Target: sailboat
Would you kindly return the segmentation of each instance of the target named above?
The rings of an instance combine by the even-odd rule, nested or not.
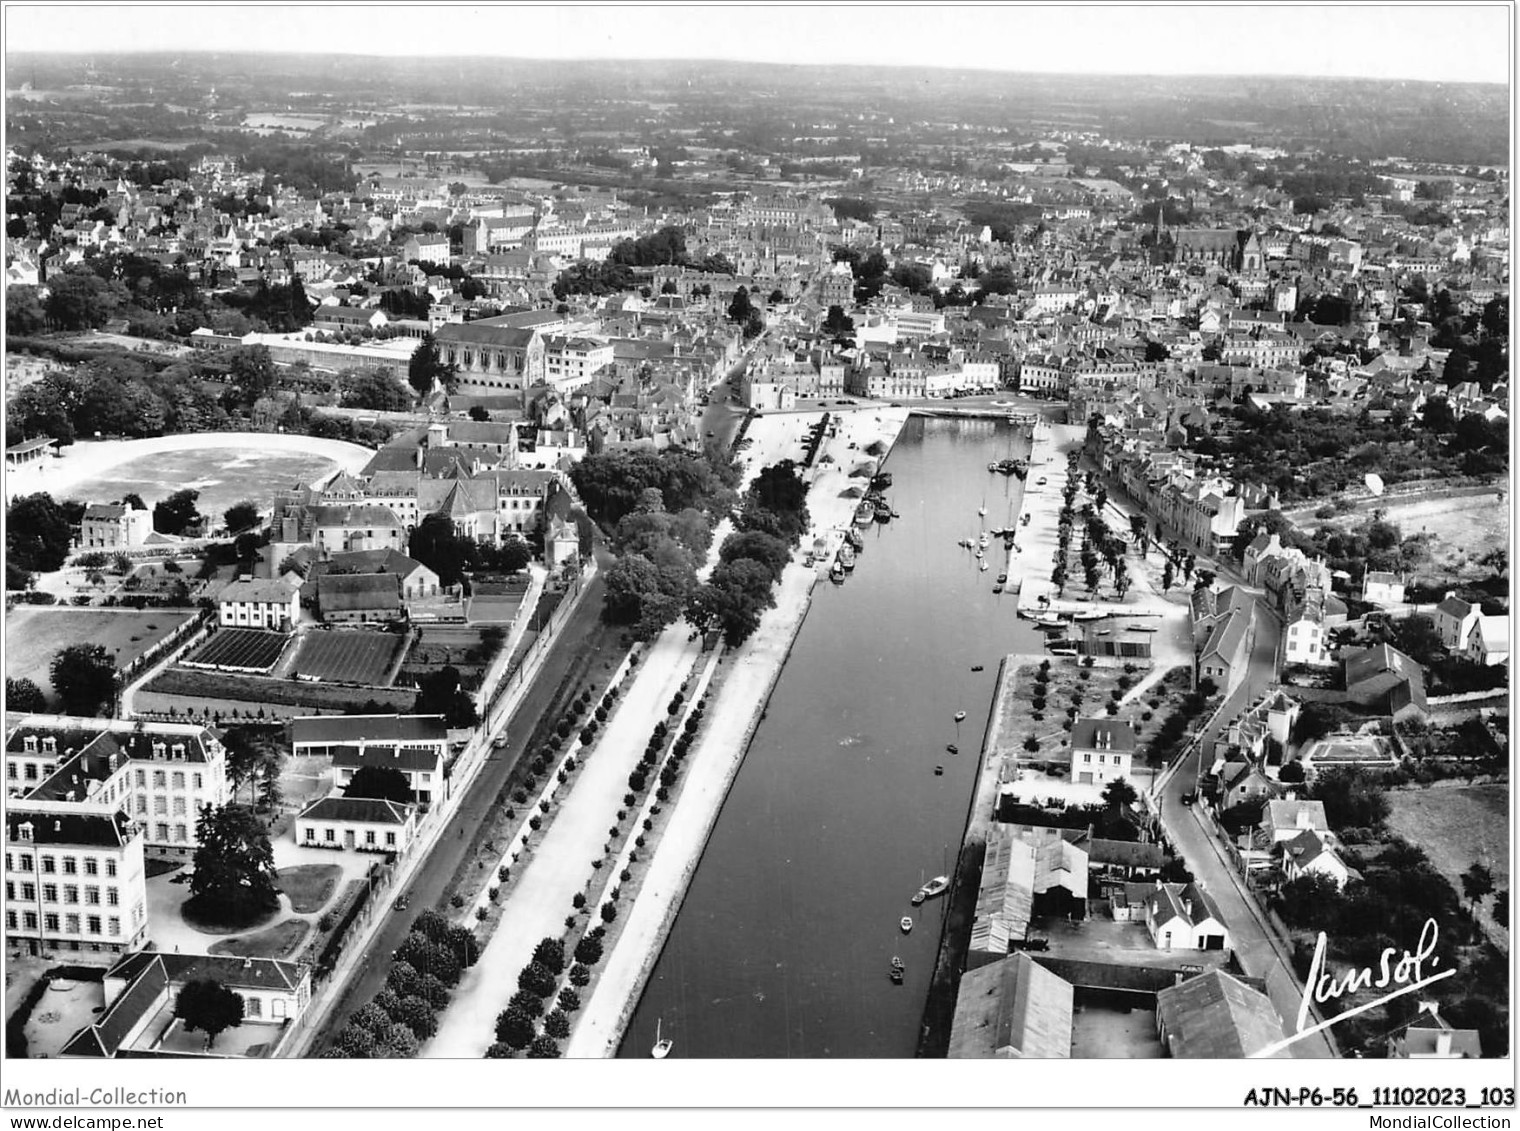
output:
[[[672,1039],[662,1039],[661,1034],[662,1019],[657,1019],[657,1038],[650,1054],[653,1059],[665,1059],[669,1054],[673,1045]]]

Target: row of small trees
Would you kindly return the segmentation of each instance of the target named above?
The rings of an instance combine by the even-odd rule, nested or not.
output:
[[[415,1055],[421,1043],[437,1033],[439,1014],[446,1008],[462,972],[478,960],[481,948],[470,929],[450,923],[444,916],[430,909],[419,915],[406,939],[395,953],[384,987],[371,1002],[352,1014],[332,1045],[323,1055],[330,1058],[408,1058]]]
[[[495,1028],[496,1040],[487,1051],[487,1058],[505,1058],[524,1050],[533,1058],[556,1058],[560,1056],[560,1042],[570,1035],[570,1016],[582,1006],[578,989],[590,982],[590,966],[602,958],[601,927],[578,943],[574,953],[575,963],[566,971],[567,962],[564,939],[545,937],[538,944],[529,963],[520,971],[517,991],[497,1019]],[[562,974],[570,984],[560,987]]]
[[[487,1052],[487,1057],[507,1057],[525,1049],[530,1057],[559,1057],[559,1043],[570,1035],[570,1015],[581,1007],[580,991],[591,981],[591,969],[603,958],[606,930],[616,920],[623,884],[633,877],[626,867],[596,912],[602,921],[588,929],[574,946],[574,963],[564,975],[565,986],[558,982],[565,965],[563,940],[546,938],[539,943],[532,960],[519,975],[519,989],[497,1020],[496,1041]],[[594,887],[603,865],[612,855],[624,821],[648,786],[648,777],[660,763],[660,753],[670,741],[671,725],[663,720],[655,725],[645,753],[628,780],[632,792],[625,795],[600,857],[592,861],[593,874],[587,887]],[[706,703],[698,703],[670,747],[670,753],[659,773],[656,797],[665,801],[678,778],[680,762],[688,752]],[[573,914],[566,918],[566,930],[573,930],[588,907],[584,890],[572,897]],[[627,860],[634,864],[654,821],[647,817]],[[673,720],[685,703],[685,684],[667,707],[667,715]],[[553,996],[554,1008],[547,1008],[544,1001]]]
[[[541,778],[549,772],[565,743],[576,740],[580,742],[582,759],[588,754],[600,729],[610,716],[620,692],[620,684],[615,683],[608,687],[593,710],[591,688],[584,688],[567,709],[542,747],[534,754],[526,775],[514,791],[504,815],[510,820],[516,817],[515,805],[527,805]],[[527,819],[530,830],[539,832],[552,808],[550,798],[539,800],[538,810]],[[573,754],[564,759],[555,773],[559,785],[567,784],[570,774],[579,766],[579,759]],[[637,661],[637,655],[630,657],[628,672],[632,671]],[[504,882],[510,877],[504,868],[499,878]]]

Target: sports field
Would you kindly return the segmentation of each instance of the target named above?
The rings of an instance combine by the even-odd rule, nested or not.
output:
[[[195,614],[188,612],[160,610],[81,609],[40,606],[16,606],[5,615],[5,675],[9,678],[29,678],[51,698],[52,690],[49,669],[54,654],[72,644],[102,644],[121,668],[131,663]]]
[[[222,630],[182,662],[191,665],[201,665],[231,670],[266,673],[277,664],[290,638],[287,634],[260,630],[232,628]]]
[[[74,483],[68,490],[69,497],[98,501],[117,499],[130,492],[139,494],[150,508],[177,490],[187,488],[199,491],[198,510],[220,521],[223,511],[240,500],[251,499],[261,507],[269,505],[277,491],[317,480],[334,468],[333,461],[323,456],[242,448],[189,450],[157,453],[124,462],[99,475]]]
[[[342,629],[307,632],[294,663],[291,674],[300,678],[388,687],[387,675],[398,654],[407,644],[407,636],[392,633]]]

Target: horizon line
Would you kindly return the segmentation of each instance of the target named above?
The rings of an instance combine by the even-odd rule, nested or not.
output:
[[[1329,82],[1412,83],[1435,86],[1510,88],[1510,81],[1360,75],[1328,75],[1309,72],[1274,71],[1194,72],[1119,71],[1082,71],[1002,68],[959,64],[852,62],[794,62],[757,58],[689,57],[636,57],[611,55],[545,56],[474,54],[377,53],[371,50],[345,50],[325,46],[319,49],[249,47],[231,50],[200,47],[166,48],[113,47],[105,50],[66,47],[4,50],[8,71],[11,58],[38,56],[150,57],[154,56],[343,58],[400,61],[411,63],[470,61],[543,64],[734,65],[793,69],[882,69],[885,65],[896,71],[960,72],[990,75],[1084,79],[1133,78],[1167,80],[1208,79],[1272,79]]]

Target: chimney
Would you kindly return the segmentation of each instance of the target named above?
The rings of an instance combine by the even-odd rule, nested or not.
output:
[[[1191,921],[1193,917],[1193,904],[1191,899],[1184,899],[1182,903],[1185,915]]]
[[[1311,820],[1309,810],[1305,807],[1301,807],[1297,810],[1296,817],[1296,824],[1299,829],[1307,829],[1311,828]]]
[[[1451,1056],[1453,1035],[1451,1030],[1443,1028],[1436,1034],[1435,1049],[1435,1055],[1439,1058],[1447,1058]]]
[[[54,833],[61,833],[61,820],[55,820],[54,825]],[[69,798],[72,800],[72,793]]]

